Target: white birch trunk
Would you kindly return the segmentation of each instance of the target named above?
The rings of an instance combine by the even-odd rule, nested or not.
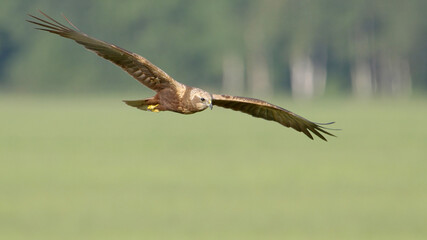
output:
[[[315,96],[323,95],[325,90],[326,82],[327,71],[326,66],[326,58],[315,62],[309,55],[305,55],[292,58],[290,62],[291,78],[291,82],[292,96],[296,98],[304,98],[309,99]]]

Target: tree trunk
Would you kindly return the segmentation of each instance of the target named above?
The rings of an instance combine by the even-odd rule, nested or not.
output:
[[[371,97],[374,91],[373,86],[373,75],[371,70],[371,66],[368,61],[358,60],[356,60],[351,69],[351,73],[352,91],[355,96],[360,97]]]
[[[307,54],[294,57],[290,60],[291,82],[292,96],[296,98],[304,98],[309,99],[315,96],[323,95],[325,90],[327,72],[326,65],[326,57],[325,55],[315,61]]]
[[[265,96],[269,96],[272,92],[272,87],[270,82],[268,66],[265,56],[252,53],[248,60],[248,64],[247,75],[250,94],[254,96],[258,96],[262,97]]]
[[[266,14],[274,15],[274,9],[279,1],[256,1],[249,12],[249,18],[245,27],[244,39],[246,48],[246,62],[247,66],[246,71],[247,71],[248,89],[252,95],[261,97],[270,95],[273,91],[269,71],[266,50],[265,36],[268,29],[265,21],[262,20],[266,19]]]
[[[395,96],[406,95],[410,94],[411,90],[411,78],[409,62],[405,59],[400,56],[387,53],[389,54],[382,54],[378,66],[378,84],[379,90],[381,94]]]
[[[224,93],[239,95],[242,95],[244,92],[244,67],[242,59],[238,55],[234,53],[229,53],[231,54],[226,54],[223,58],[223,62],[222,66],[223,72],[222,89]]]

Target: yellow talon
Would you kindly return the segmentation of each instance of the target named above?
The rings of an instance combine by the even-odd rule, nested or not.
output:
[[[151,111],[152,112],[159,112],[159,110],[155,108],[160,104],[155,104],[157,105],[149,105],[147,106],[147,110]]]

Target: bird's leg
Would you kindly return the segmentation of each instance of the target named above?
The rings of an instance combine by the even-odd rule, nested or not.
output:
[[[159,112],[159,110],[155,108],[160,104],[155,104],[157,105],[149,105],[147,106],[147,110],[153,112]]]
[[[135,107],[139,109],[147,111],[156,112],[164,111],[164,110],[161,105],[160,105],[158,100],[154,97],[152,98],[145,99],[139,100],[124,100],[125,103],[130,106]]]

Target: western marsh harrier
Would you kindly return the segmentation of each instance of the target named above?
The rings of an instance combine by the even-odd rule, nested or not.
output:
[[[312,122],[292,112],[280,107],[261,100],[250,98],[216,94],[212,94],[201,89],[185,85],[175,80],[159,68],[140,55],[130,52],[115,45],[104,42],[91,37],[83,33],[76,27],[64,16],[65,20],[73,27],[71,28],[62,24],[40,11],[39,12],[47,18],[43,19],[32,15],[28,15],[34,19],[26,21],[38,25],[37,29],[50,32],[73,40],[102,57],[112,62],[120,67],[141,83],[151,89],[158,93],[153,97],[141,100],[123,101],[127,104],[142,110],[154,112],[167,111],[171,111],[183,114],[190,114],[202,111],[209,107],[212,109],[213,105],[238,111],[249,114],[255,117],[277,122],[284,126],[292,128],[306,135],[313,140],[311,133],[326,141],[322,133],[332,136],[323,125],[328,125],[334,123],[318,123]]]

